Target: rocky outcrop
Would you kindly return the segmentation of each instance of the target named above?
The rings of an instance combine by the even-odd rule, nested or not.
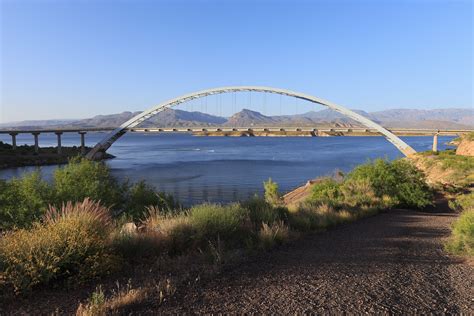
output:
[[[474,156],[474,139],[472,135],[469,134],[462,137],[460,142],[457,148],[456,153],[457,155],[470,156]]]

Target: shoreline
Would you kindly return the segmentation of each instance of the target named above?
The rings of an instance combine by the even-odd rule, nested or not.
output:
[[[0,142],[0,170],[12,168],[16,168],[32,166],[62,165],[67,163],[70,159],[78,156],[82,156],[81,148],[76,146],[68,147],[61,147],[61,154],[57,154],[57,147],[41,147],[38,154],[34,152],[34,146],[24,145],[18,146],[14,152],[11,146]],[[106,153],[102,160],[116,158],[113,155]],[[92,148],[86,147],[86,152]]]
[[[376,136],[383,137],[383,135],[379,133],[373,132],[346,132],[336,131],[332,132],[328,131],[196,131],[191,133],[193,136],[204,137],[332,137],[339,136],[360,137],[369,136],[373,137]],[[432,136],[421,133],[400,133],[396,136]]]

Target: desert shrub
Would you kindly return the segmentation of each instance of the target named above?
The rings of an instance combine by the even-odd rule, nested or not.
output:
[[[187,213],[179,212],[172,214],[167,213],[163,214],[161,210],[154,206],[148,208],[148,214],[145,221],[143,222],[147,231],[151,231],[158,234],[166,241],[167,249],[170,254],[179,254],[192,247],[196,238],[197,230],[193,225]]]
[[[22,228],[30,226],[32,222],[40,218],[46,209],[52,194],[52,188],[43,180],[39,171],[35,171],[24,175],[20,178],[14,178],[9,181],[4,181],[0,180],[0,230],[10,229],[14,227]]]
[[[265,249],[269,249],[273,248],[278,245],[280,245],[284,243],[288,240],[289,236],[289,230],[285,223],[281,222],[275,222],[269,225],[270,224],[263,223],[259,232],[259,247]]]
[[[374,214],[374,209],[370,209],[366,207],[350,211],[333,207],[329,204],[322,203],[312,204],[311,202],[307,202],[300,205],[300,207],[295,211],[289,213],[289,226],[293,229],[299,231],[315,231],[322,230],[343,223],[350,222],[358,218]]]
[[[104,163],[91,161],[86,159],[76,158],[70,160],[68,164],[55,170],[53,178],[53,183],[55,191],[55,199],[57,205],[69,201],[75,202],[84,200],[86,197],[96,201],[101,201],[102,204],[109,207],[113,206],[118,207],[122,206],[128,188],[126,183],[121,184],[110,174],[110,170]]]
[[[307,202],[300,204],[299,208],[289,213],[288,221],[290,228],[295,230],[304,232],[318,230],[322,228],[321,223],[321,216],[318,211],[321,204],[313,204],[310,202]]]
[[[267,201],[257,197],[254,197],[242,203],[242,207],[248,211],[248,215],[250,220],[254,227],[255,231],[258,231],[263,223],[270,224],[274,222],[281,221],[286,222],[288,217],[288,211],[285,207],[281,206],[274,206],[267,202]]]
[[[189,212],[190,223],[196,228],[199,240],[206,242],[210,240],[215,241],[218,237],[224,241],[240,241],[244,237],[242,233],[244,223],[247,217],[247,211],[240,205],[236,203],[224,206],[216,204],[203,204],[192,207]]]
[[[458,219],[454,223],[452,227],[452,234],[449,240],[446,244],[446,249],[450,252],[456,254],[464,254],[470,256],[474,256],[474,208],[470,208],[463,211]]]
[[[349,212],[345,210],[336,210],[331,206],[327,204],[323,204],[316,206],[315,211],[318,216],[318,228],[327,228],[342,223],[351,221],[353,219],[353,215]]]
[[[409,161],[402,159],[389,162],[382,159],[377,159],[371,162],[356,167],[353,171],[348,174],[347,179],[353,181],[368,181],[376,197],[380,198],[387,196],[393,200],[393,204],[399,206],[421,208],[431,204],[432,192],[426,183],[424,174]]]
[[[126,198],[126,202],[124,208],[124,214],[136,221],[136,220],[143,219],[147,214],[147,206],[154,206],[160,209],[162,213],[166,213],[171,212],[179,207],[172,196],[161,192],[156,192],[154,187],[143,181],[139,181],[131,186],[128,190]]]
[[[166,242],[160,234],[148,231],[136,233],[128,233],[117,231],[112,236],[112,243],[114,251],[129,262],[142,261],[144,257],[154,257],[166,252]]]
[[[42,224],[37,223],[30,229],[22,229],[9,232],[0,240],[0,267],[8,283],[12,284],[17,292],[28,290],[37,285],[58,282],[79,282],[105,274],[115,266],[117,262],[109,246],[109,234],[111,229],[109,209],[101,206],[95,202],[86,199],[82,202],[73,204],[68,203],[59,209],[53,208],[49,209]]]
[[[308,199],[308,202],[315,204],[322,203],[326,203],[335,206],[342,202],[341,184],[335,180],[331,178],[324,178],[318,182],[313,185],[311,194]]]
[[[467,210],[470,209],[474,209],[474,192],[470,192],[469,194],[462,194],[458,196],[455,200],[449,202],[449,206],[453,209],[457,211]]]
[[[279,188],[277,183],[275,182],[270,178],[268,180],[263,183],[264,187],[264,193],[265,201],[270,204],[273,205],[281,205],[281,202],[282,203],[280,194],[278,190]]]
[[[297,211],[290,212],[288,220],[289,225],[292,230],[300,231],[305,232],[313,230],[317,228],[318,220],[317,215],[309,209],[303,208],[300,207]]]

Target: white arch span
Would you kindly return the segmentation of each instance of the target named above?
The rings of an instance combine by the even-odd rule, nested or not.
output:
[[[188,94],[166,101],[151,108],[132,118],[111,132],[98,143],[94,147],[86,156],[88,159],[97,159],[120,137],[128,131],[126,130],[135,127],[142,122],[164,110],[185,102],[195,99],[211,95],[233,92],[237,92],[250,91],[279,94],[297,98],[325,106],[346,116],[351,118],[369,128],[374,129],[381,133],[390,142],[406,156],[416,153],[416,151],[398,137],[380,125],[346,108],[331,102],[306,94],[283,89],[255,86],[231,86],[204,90]]]

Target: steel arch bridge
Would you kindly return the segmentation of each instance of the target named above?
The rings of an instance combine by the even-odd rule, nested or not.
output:
[[[130,129],[135,127],[139,124],[164,110],[195,99],[212,95],[235,92],[255,92],[272,93],[297,98],[317,104],[325,106],[354,120],[369,128],[374,129],[381,133],[384,137],[406,156],[409,156],[417,152],[415,150],[398,137],[380,125],[359,114],[352,111],[344,107],[328,101],[306,94],[289,90],[268,87],[254,86],[229,86],[198,91],[169,100],[157,105],[137,115],[124,123],[119,127],[115,129],[94,146],[85,156],[89,159],[100,159],[101,157],[112,144]]]

